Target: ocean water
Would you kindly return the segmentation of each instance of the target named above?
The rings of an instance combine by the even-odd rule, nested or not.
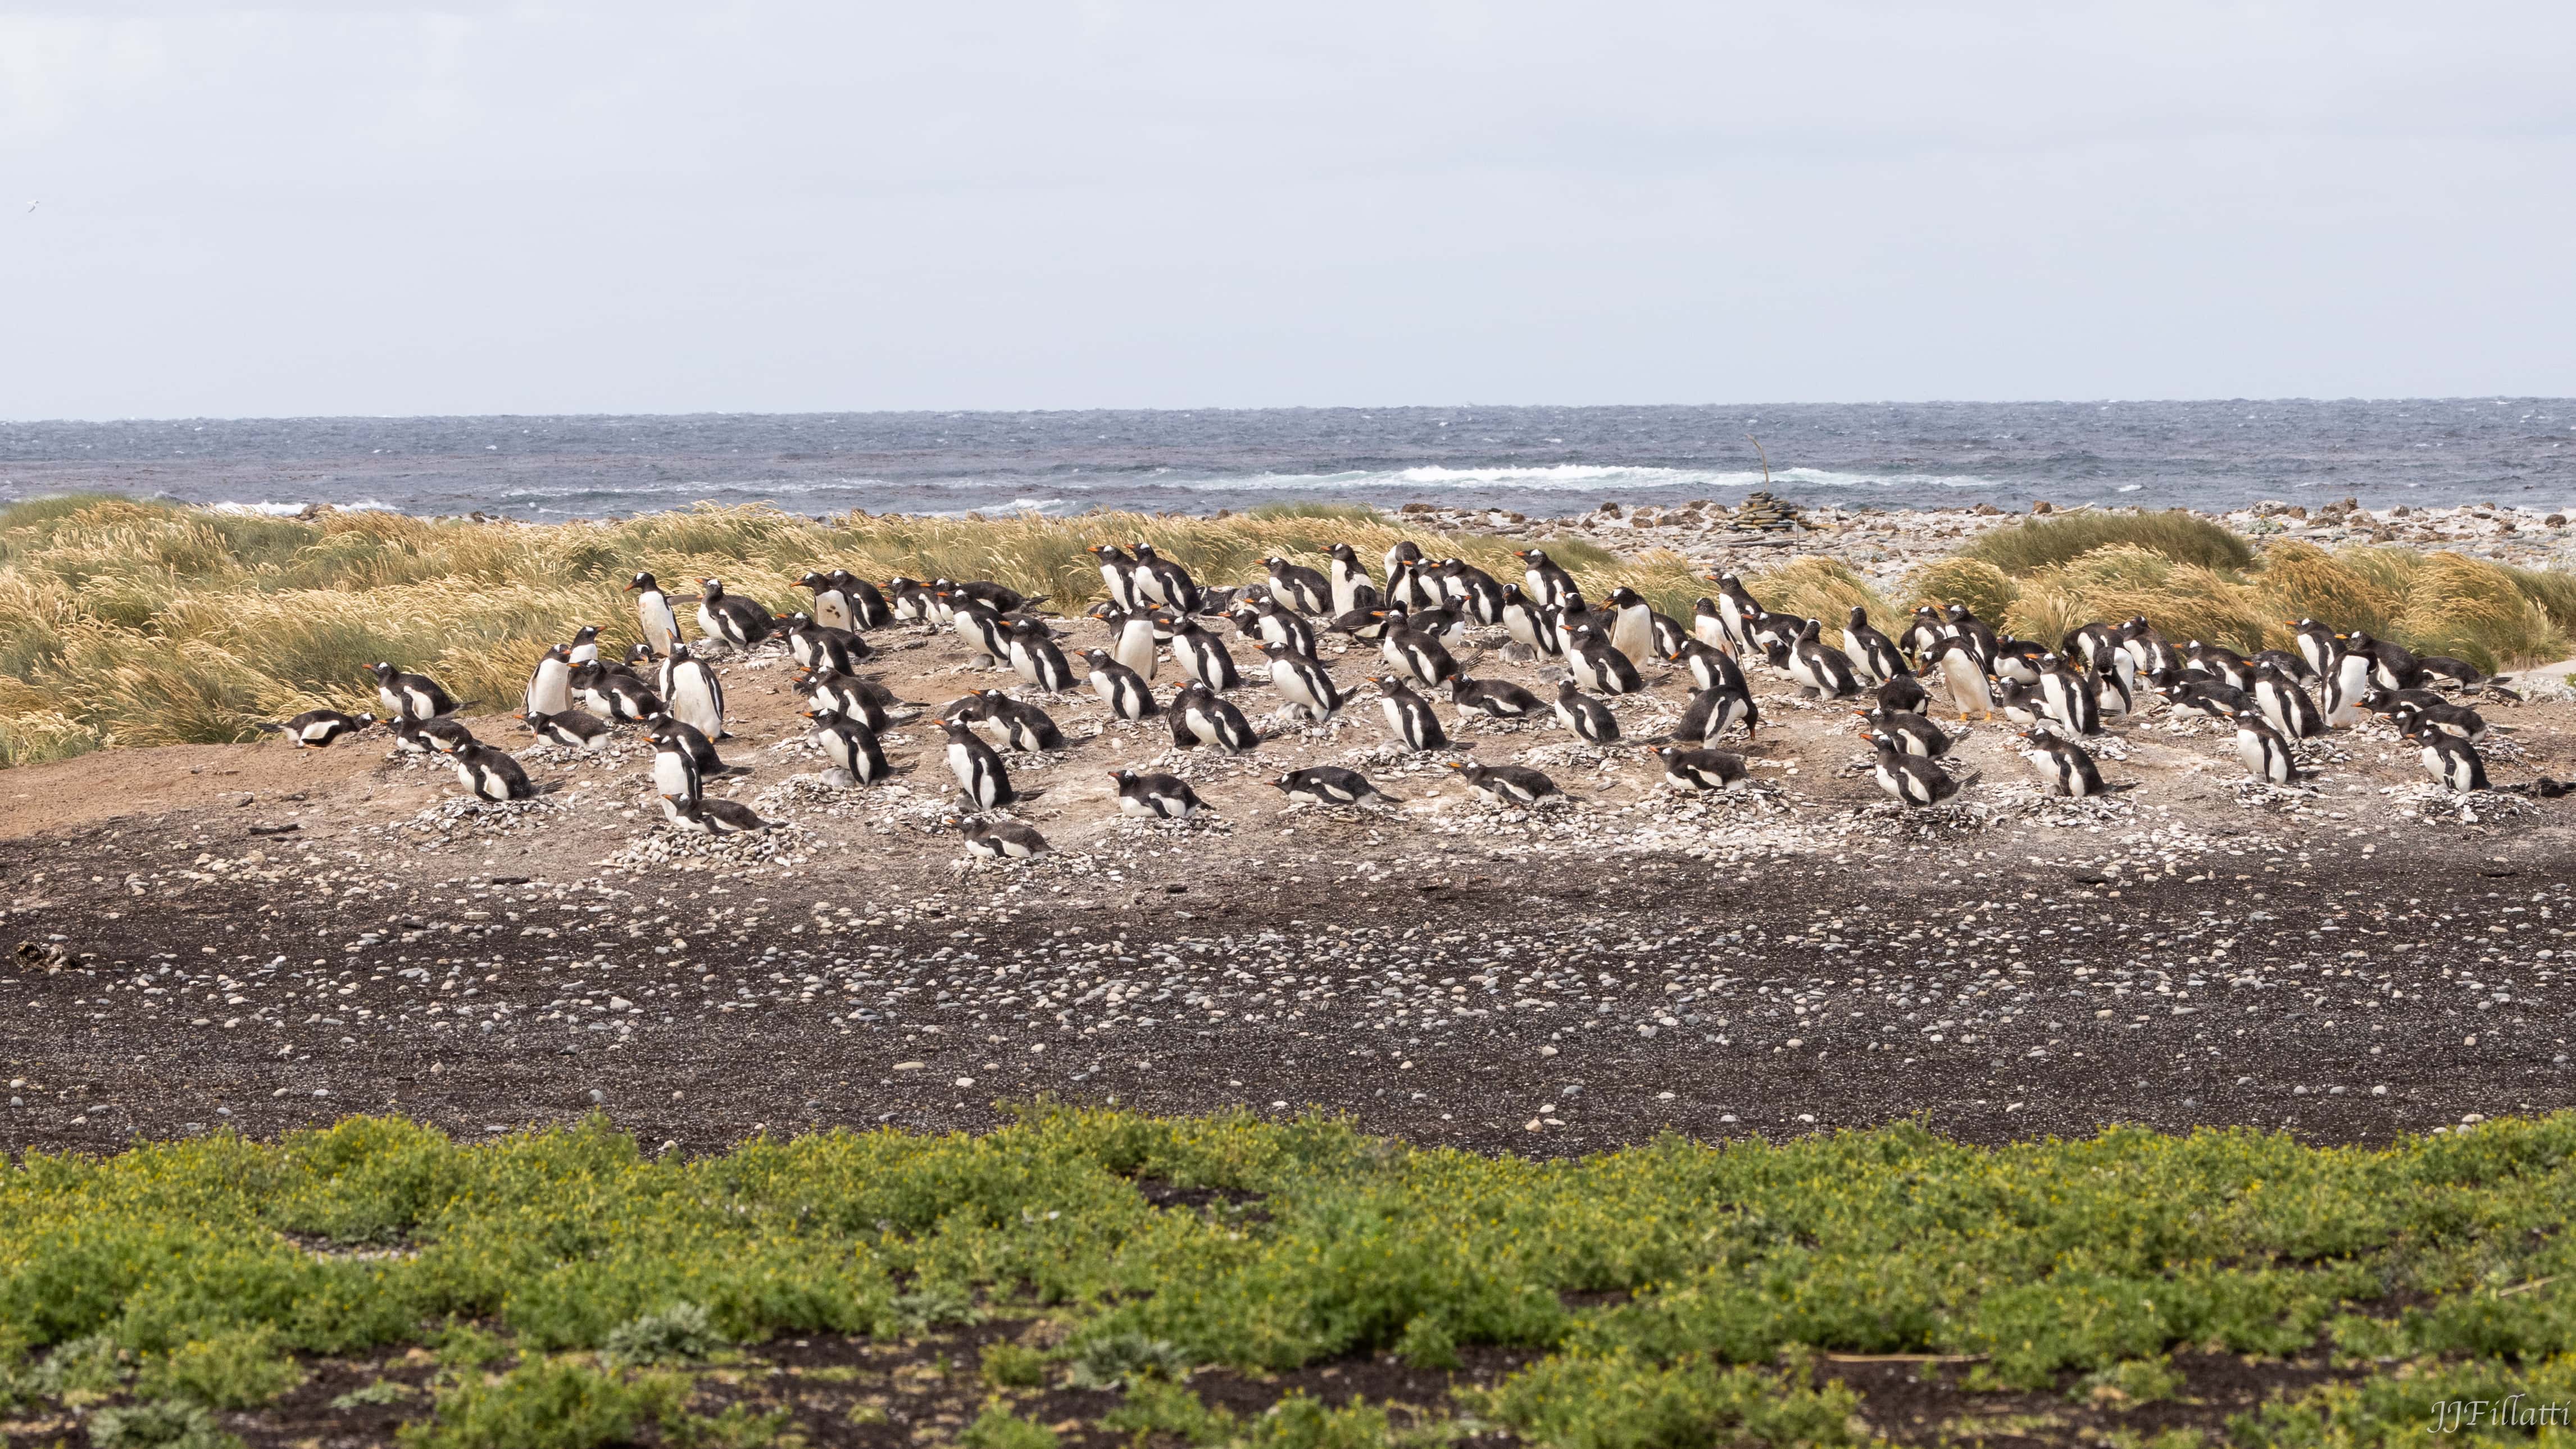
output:
[[[286,512],[317,502],[441,515],[474,511],[535,520],[624,515],[696,504],[770,502],[796,512],[1077,513],[1096,508],[1205,512],[1278,501],[1459,504],[1561,516],[1602,503],[1734,502],[1768,479],[1772,491],[1795,502],[1914,508],[2048,501],[2221,509],[2259,501],[2576,504],[2576,399],[2470,398],[2430,400],[1868,404],[1657,407],[1492,407],[755,415],[349,418],[0,423],[0,501],[86,488]]]

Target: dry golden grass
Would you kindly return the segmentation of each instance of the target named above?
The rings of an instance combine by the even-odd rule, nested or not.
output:
[[[1839,560],[1813,557],[1791,560],[1744,575],[1745,588],[1768,610],[1823,620],[1827,642],[1837,641],[1839,628],[1853,605],[1864,607],[1881,627],[1887,627],[1891,606],[1865,579]]]
[[[2141,614],[2178,644],[2192,638],[2250,652],[2289,634],[2285,624],[2271,617],[2259,589],[2141,547],[2117,545],[2085,554],[2064,565],[2043,569],[2022,580],[2019,594],[2003,618],[2013,635],[2053,644],[2071,630],[2091,621],[2121,621]]]
[[[2091,511],[2032,519],[1986,532],[1963,550],[1964,555],[1991,563],[2017,577],[2066,564],[2085,554],[2119,545],[2155,552],[2173,560],[2215,571],[2240,570],[2252,564],[2254,552],[2250,542],[2215,522],[2181,510],[2162,511]]]
[[[1994,564],[1964,555],[1935,560],[1908,575],[1894,603],[1906,613],[1928,602],[1939,608],[1955,602],[1965,604],[1979,617],[1990,622],[2004,620],[2021,591],[2019,584]]]

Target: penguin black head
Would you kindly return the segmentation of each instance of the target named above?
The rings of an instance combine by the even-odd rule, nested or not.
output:
[[[389,683],[398,671],[390,663],[380,662],[370,666],[368,671],[379,681],[383,683]]]
[[[1520,558],[1531,567],[1539,567],[1548,562],[1548,556],[1544,551],[1536,548],[1515,551],[1515,556]]]
[[[638,643],[629,647],[624,658],[628,664],[648,663],[657,660],[659,656],[649,643]]]
[[[1644,604],[1646,601],[1630,587],[1622,585],[1614,588],[1608,596],[1608,601],[1614,608],[1623,609]]]
[[[599,625],[583,625],[576,632],[569,644],[576,647],[594,642],[602,631]]]
[[[1295,777],[1291,775],[1283,775],[1270,781],[1275,787],[1285,791],[1295,789]]]
[[[819,593],[830,586],[830,580],[820,573],[808,571],[796,581],[796,585]]]
[[[650,572],[637,572],[625,587],[626,592],[639,592],[658,588],[655,578]]]

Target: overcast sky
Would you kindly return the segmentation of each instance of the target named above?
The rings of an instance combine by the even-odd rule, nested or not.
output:
[[[1346,404],[2576,394],[2576,5],[2530,4],[1705,4],[721,4],[130,3],[0,4],[0,417],[38,417]]]

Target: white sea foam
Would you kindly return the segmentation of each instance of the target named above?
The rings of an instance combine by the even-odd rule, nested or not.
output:
[[[1359,470],[1327,474],[1270,474],[1190,479],[1157,478],[1156,484],[1199,492],[1328,491],[1401,491],[1407,488],[1486,488],[1614,494],[1647,490],[1720,491],[1764,487],[1765,475],[1757,470],[1714,470],[1574,464],[1464,468],[1430,465],[1390,471]],[[1783,468],[1769,474],[1770,485],[1854,489],[1917,487],[1987,489],[2008,487],[2003,481],[1972,475],[1905,473],[1863,473],[1805,468]]]
[[[206,505],[211,512],[258,516],[289,517],[299,515],[314,504],[310,502],[240,501],[224,501]],[[347,502],[328,502],[327,506],[343,511],[372,511],[395,512],[393,506],[379,499],[370,498]]]

